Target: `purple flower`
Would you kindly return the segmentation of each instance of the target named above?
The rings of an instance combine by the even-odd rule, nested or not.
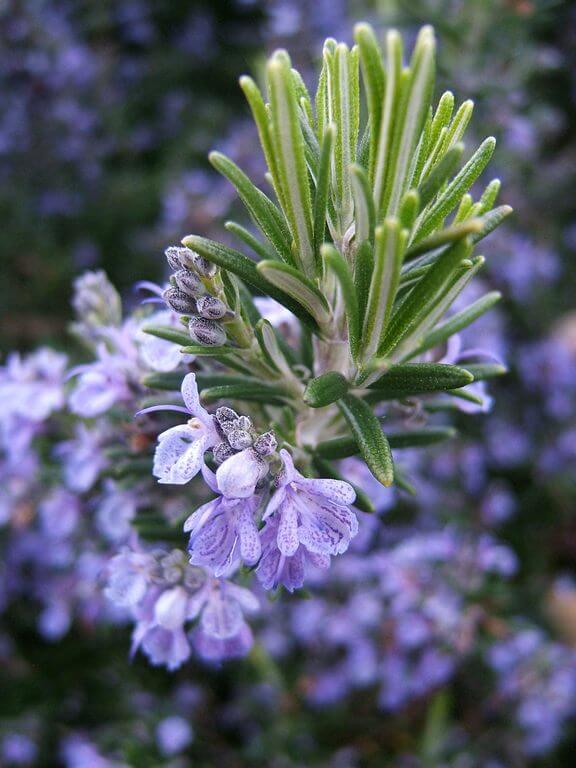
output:
[[[91,488],[101,472],[108,464],[108,460],[103,451],[103,442],[106,434],[100,429],[95,427],[90,429],[84,424],[77,424],[75,438],[58,444],[55,450],[56,456],[62,461],[64,477],[67,487],[74,491],[83,492]]]
[[[327,567],[326,558],[345,552],[351,540],[358,533],[358,522],[356,516],[349,507],[355,501],[355,492],[347,482],[329,479],[307,479],[295,469],[291,456],[285,449],[279,453],[285,466],[279,480],[279,487],[269,503],[264,516],[268,520],[263,537],[263,555],[258,571],[262,583],[274,585],[283,582],[289,590],[301,585],[305,560],[311,560],[316,565],[323,568]],[[306,552],[297,555],[302,547]]]
[[[283,555],[278,546],[278,539],[279,517],[274,515],[267,520],[260,535],[261,539],[262,555],[256,573],[259,580],[265,589],[275,589],[280,583],[290,592],[303,586],[308,565],[321,569],[327,569],[330,564],[330,555],[313,553],[300,546],[292,556]]]
[[[116,404],[130,401],[132,394],[130,383],[133,363],[122,351],[115,353],[109,352],[104,344],[99,344],[97,348],[98,357],[94,362],[72,369],[69,375],[78,377],[75,387],[69,397],[70,408],[73,413],[86,418],[92,418],[107,412]]]
[[[170,428],[159,435],[154,460],[153,473],[159,479],[159,483],[172,484],[186,484],[200,471],[204,461],[204,453],[221,440],[216,430],[213,418],[200,404],[195,374],[190,372],[184,378],[181,389],[183,399],[186,407],[174,406],[153,406],[138,413],[146,413],[159,410],[175,410],[189,414],[193,417],[185,424]]]
[[[247,565],[254,565],[260,557],[261,545],[254,517],[260,503],[260,498],[254,495],[249,498],[230,499],[225,496],[219,496],[196,510],[184,523],[184,532],[190,532],[189,554],[191,564],[207,568],[217,578],[229,572],[242,561]],[[218,490],[214,476],[209,470],[203,467],[203,476],[214,492]]]
[[[158,725],[156,731],[156,740],[160,751],[163,755],[168,756],[177,754],[185,749],[193,741],[194,733],[188,721],[182,717],[174,715],[162,719]]]
[[[225,580],[210,579],[193,600],[190,613],[190,619],[199,614],[201,620],[193,635],[194,646],[198,654],[207,661],[218,661],[245,655],[252,645],[252,633],[244,619],[244,612],[252,613],[258,610],[258,600],[250,591]]]
[[[52,539],[65,539],[73,533],[77,525],[80,514],[79,502],[77,497],[63,488],[56,488],[39,504],[38,511],[42,528],[46,536]]]

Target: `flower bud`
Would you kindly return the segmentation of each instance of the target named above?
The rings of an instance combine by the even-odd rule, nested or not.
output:
[[[273,432],[269,431],[259,436],[254,443],[254,448],[260,456],[268,456],[274,453],[277,447],[277,441]]]
[[[196,303],[189,295],[178,288],[173,286],[171,286],[163,292],[163,297],[167,304],[176,312],[182,314],[189,314],[196,311]]]
[[[220,319],[225,316],[228,310],[225,304],[219,299],[213,296],[207,295],[200,298],[197,303],[197,310],[200,315],[205,318],[215,320]]]
[[[189,320],[188,328],[191,338],[199,344],[207,346],[220,346],[225,344],[226,340],[226,334],[223,328],[216,322],[205,318],[193,317]]]
[[[252,422],[250,418],[243,415],[238,417],[235,426],[239,429],[247,431],[253,428]]]
[[[190,251],[193,265],[198,274],[206,278],[213,278],[216,274],[218,270],[218,267],[194,251]]]
[[[179,289],[185,293],[195,298],[201,297],[205,290],[198,276],[194,273],[186,269],[181,269],[173,275],[174,280]]]
[[[215,463],[218,465],[222,464],[225,460],[231,457],[235,452],[233,448],[226,442],[222,442],[213,448],[213,455]]]
[[[235,421],[238,417],[238,414],[232,409],[226,406],[222,406],[217,409],[215,413],[215,417],[219,425],[222,426],[226,423]]]
[[[165,251],[165,255],[169,265],[175,271],[185,268],[189,268],[193,266],[193,255],[191,250],[185,247],[179,246],[170,246]]]
[[[249,432],[241,429],[234,429],[227,434],[227,440],[232,449],[239,451],[243,450],[251,446],[253,442],[253,440]]]

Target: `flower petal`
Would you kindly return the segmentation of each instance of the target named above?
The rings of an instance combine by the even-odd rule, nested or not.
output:
[[[196,377],[194,373],[188,373],[183,380],[181,388],[182,397],[186,406],[191,414],[198,418],[208,428],[213,429],[213,418],[200,403],[199,393],[196,381]]]
[[[339,505],[346,506],[353,504],[356,498],[356,493],[351,485],[344,481],[331,479],[304,478],[297,483],[308,491],[319,495]]]
[[[290,556],[294,554],[298,548],[299,544],[298,531],[298,514],[296,505],[293,503],[292,494],[287,494],[285,502],[277,513],[280,517],[277,538],[277,546],[281,553],[286,556]]]
[[[201,617],[201,628],[208,635],[218,639],[224,639],[232,637],[239,631],[244,622],[241,607],[237,601],[228,599],[225,589],[225,585],[220,584],[213,589]]]
[[[257,484],[266,474],[268,470],[267,465],[252,448],[248,448],[230,457],[217,468],[216,477],[219,490],[226,498],[247,498],[253,495]]]
[[[169,630],[175,630],[182,627],[186,619],[188,596],[184,588],[179,585],[171,589],[165,590],[156,602],[154,612],[155,619],[159,625]]]
[[[206,522],[197,535],[191,538],[189,547],[190,559],[191,564],[205,567],[212,571],[217,577],[229,569],[235,555],[235,546],[237,542],[237,535],[228,515],[221,513]]]

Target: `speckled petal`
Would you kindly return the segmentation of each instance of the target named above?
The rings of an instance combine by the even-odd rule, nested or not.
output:
[[[298,548],[299,544],[298,529],[298,513],[291,494],[287,494],[285,502],[277,513],[280,517],[278,529],[277,540],[278,548],[283,555],[290,556],[294,554]]]

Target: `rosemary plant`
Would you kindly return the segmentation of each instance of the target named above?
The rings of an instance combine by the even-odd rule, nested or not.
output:
[[[352,490],[333,462],[358,453],[381,485],[411,486],[394,465],[391,449],[429,445],[453,436],[453,429],[429,423],[433,413],[461,407],[482,409],[477,382],[504,372],[504,367],[489,357],[457,355],[453,338],[500,299],[495,291],[454,312],[449,309],[485,262],[475,246],[511,212],[510,206],[494,207],[501,182],[493,179],[476,198],[470,191],[490,161],[496,141],[488,137],[463,163],[463,139],[474,105],[468,100],[457,107],[449,90],[432,106],[435,72],[435,38],[430,26],[420,30],[409,64],[405,64],[401,36],[390,30],[382,50],[370,25],[358,24],[353,48],[328,38],[315,94],[311,95],[285,50],[276,51],[266,64],[266,97],[249,76],[239,80],[256,124],[268,169],[269,191],[260,190],[233,161],[214,151],[210,163],[234,185],[255,228],[229,221],[225,227],[238,238],[242,251],[193,234],[165,252],[173,273],[163,299],[181,318],[184,328],[147,326],[148,333],[180,345],[183,353],[195,356],[196,374],[180,371],[148,376],[144,383],[159,389],[181,389],[191,421],[160,434],[153,470],[161,482],[184,484],[200,470],[220,499],[220,507],[190,518],[192,563],[211,567],[218,576],[240,561],[264,569],[264,586],[300,586],[303,579],[280,576],[286,560],[300,552],[317,558],[344,552],[358,525],[349,505],[371,512],[372,503],[360,487]],[[289,309],[288,323],[276,327],[261,315],[262,295]],[[216,557],[205,527],[225,517],[228,527],[219,534],[229,542]],[[262,561],[276,538],[279,552],[270,570]],[[219,405],[212,415],[199,403]],[[264,510],[265,529],[259,529],[260,511]],[[313,524],[303,518],[317,510]]]

